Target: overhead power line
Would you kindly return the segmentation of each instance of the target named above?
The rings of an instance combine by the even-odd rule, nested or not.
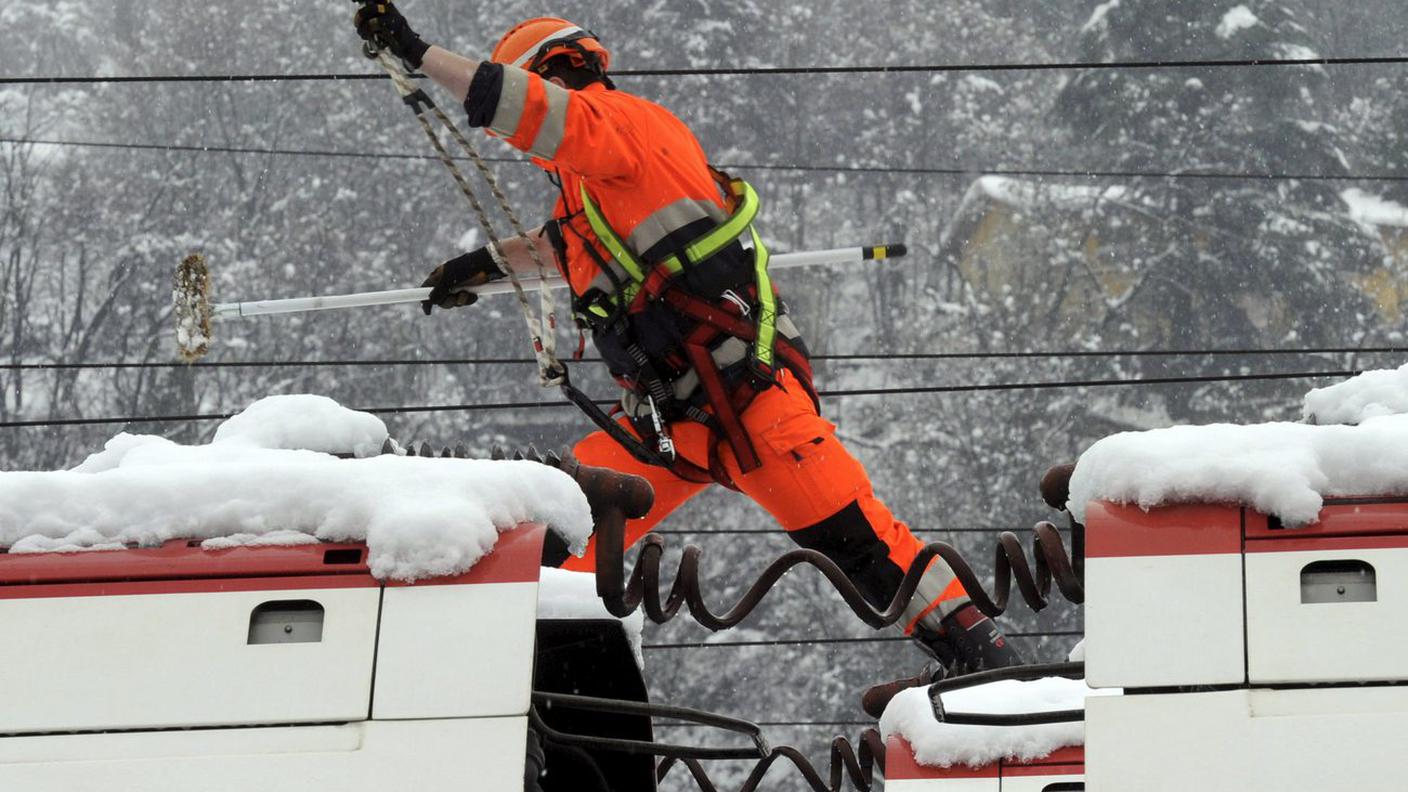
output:
[[[1408,174],[1344,174],[1199,171],[1109,170],[1072,168],[1064,169],[1009,167],[954,166],[950,167],[836,165],[738,162],[719,164],[724,170],[812,173],[923,175],[937,175],[969,178],[982,175],[1013,176],[1032,178],[1097,178],[1256,181],[1369,181],[1408,182]],[[0,144],[29,145],[182,153],[317,157],[351,159],[440,162],[436,155],[401,152],[365,152],[322,149],[272,148],[213,145],[146,144],[125,142],[40,139],[0,138]],[[484,157],[484,161],[503,164],[532,165],[529,160],[516,157]],[[464,162],[465,157],[451,157]]]
[[[1264,381],[1351,377],[1364,372],[1356,371],[1308,372],[1117,379],[911,387],[820,391],[819,395],[824,398],[889,395],[946,394],[1161,385]],[[163,416],[0,421],[0,428],[23,428],[128,424],[139,423],[171,423],[227,420],[233,413]],[[571,402],[521,402],[361,408],[361,412],[383,415],[572,408]],[[599,406],[612,406],[616,400],[596,400]]]
[[[1077,359],[1135,357],[1195,357],[1316,355],[1323,354],[1408,354],[1408,346],[1358,347],[1341,346],[1297,349],[1116,350],[905,353],[822,354],[810,356],[813,362],[849,362],[971,360],[1031,359]],[[392,358],[377,360],[333,360],[315,361],[297,360],[229,361],[188,364],[177,362],[14,363],[0,364],[0,370],[39,371],[154,369],[215,369],[368,367],[511,365],[536,365],[532,358]],[[583,358],[581,363],[600,363],[600,358]]]
[[[879,75],[953,73],[1091,71],[1305,67],[1324,67],[1408,64],[1408,56],[1370,56],[1361,57],[1265,58],[1228,59],[1163,59],[1146,61],[1019,63],[820,66],[652,69],[621,70],[612,72],[614,78],[700,76]],[[20,76],[0,78],[0,85],[82,85],[105,84],[219,83],[345,82],[387,80],[387,75],[365,72],[343,73],[86,76]],[[415,74],[414,78],[423,79],[425,75]]]

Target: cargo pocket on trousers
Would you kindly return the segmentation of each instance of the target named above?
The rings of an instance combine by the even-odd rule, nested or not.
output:
[[[819,456],[834,428],[823,419],[813,415],[800,414],[788,418],[762,431],[761,436],[766,445],[778,456],[804,466]]]

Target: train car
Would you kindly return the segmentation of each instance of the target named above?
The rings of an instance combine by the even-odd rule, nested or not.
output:
[[[1090,700],[1086,713],[1087,769],[1089,789],[1396,790],[1404,788],[1395,763],[1398,738],[1408,727],[1408,662],[1408,610],[1408,498],[1328,498],[1315,521],[1296,529],[1247,507],[1235,505],[1180,505],[1151,510],[1099,502],[1087,509],[1086,620],[1089,682],[1096,687],[1124,687],[1125,696]]]
[[[526,525],[503,535],[493,552],[463,575],[407,585],[388,584],[369,575],[364,545],[336,544],[238,548],[213,552],[176,540],[160,548],[74,554],[0,555],[0,662],[12,675],[0,712],[0,788],[36,792],[153,792],[157,790],[248,790],[521,789],[533,672],[542,525]]]
[[[1092,689],[1122,694],[1091,696],[1085,701],[1082,736],[1037,762],[995,761],[979,765],[924,766],[903,734],[888,735],[885,789],[930,792],[1090,790],[1094,792],[1213,790],[1400,790],[1395,746],[1408,724],[1408,664],[1403,661],[1408,582],[1408,498],[1327,498],[1316,520],[1296,529],[1244,505],[1182,504],[1150,509],[1095,501],[1085,509],[1085,677]],[[943,707],[935,707],[934,728],[945,727]]]

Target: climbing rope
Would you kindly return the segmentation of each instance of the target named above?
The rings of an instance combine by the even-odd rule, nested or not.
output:
[[[539,382],[542,387],[559,386],[567,382],[566,368],[556,357],[556,316],[551,289],[539,289],[539,314],[535,314],[518,274],[506,259],[501,242],[482,203],[440,138],[426,113],[427,109],[461,147],[477,169],[517,236],[528,241],[528,250],[542,280],[548,279],[548,268],[535,241],[531,240],[495,176],[476,147],[426,93],[414,84],[405,69],[388,54],[367,44],[364,52],[384,69],[404,103],[411,109],[441,161],[453,178],[470,205],[489,241],[490,250],[509,278],[528,329],[539,370]]]

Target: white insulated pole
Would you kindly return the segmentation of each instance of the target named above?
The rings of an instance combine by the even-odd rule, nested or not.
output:
[[[411,288],[375,292],[218,304],[212,306],[212,317],[246,317],[319,311],[385,305],[417,303],[427,300],[431,288]],[[876,261],[905,256],[908,250],[901,244],[857,247],[773,255],[770,260],[769,269],[779,269]],[[546,284],[548,288],[564,288],[567,284],[560,276],[550,276],[546,280],[538,278],[519,278],[524,290],[536,290]],[[513,285],[504,280],[471,289],[481,296],[513,292]]]

